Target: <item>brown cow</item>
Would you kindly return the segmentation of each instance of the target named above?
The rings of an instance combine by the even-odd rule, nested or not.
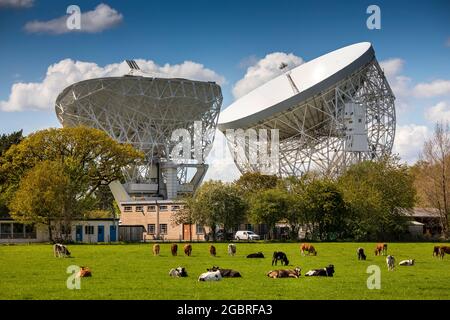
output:
[[[375,251],[375,255],[377,256],[378,255],[387,255],[387,244],[385,243],[377,243]]]
[[[184,253],[188,256],[190,256],[192,251],[192,246],[190,244],[186,244],[184,247]]]
[[[316,256],[317,254],[317,252],[313,245],[312,245],[308,243],[302,243],[301,246],[301,254],[304,255],[305,255],[304,252],[307,251],[309,256],[311,253]]]
[[[438,246],[434,246],[433,252],[433,256],[439,257],[439,251],[440,247]]]
[[[301,268],[300,267],[296,267],[294,270],[290,269],[272,270],[268,272],[267,276],[271,278],[285,278],[289,277],[298,278],[300,277]]]
[[[160,254],[160,245],[158,244],[154,244],[153,247],[153,255],[157,256],[158,255]]]
[[[443,258],[445,254],[445,253],[450,254],[450,247],[448,246],[440,246],[439,249],[439,255],[442,260]]]
[[[172,244],[171,249],[172,256],[177,256],[177,252],[178,248],[177,244],[173,243],[175,244]]]
[[[87,267],[82,266],[81,265],[80,270],[77,274],[77,277],[91,277],[92,275],[90,269]]]
[[[215,258],[216,254],[216,250],[215,246],[211,245],[209,251],[211,255],[212,256],[214,256]]]

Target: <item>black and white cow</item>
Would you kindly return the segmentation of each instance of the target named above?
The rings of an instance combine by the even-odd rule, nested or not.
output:
[[[215,271],[209,271],[204,273],[199,276],[198,281],[218,281],[222,279],[222,278],[221,274],[219,270]]]
[[[390,255],[388,255],[386,259],[387,267],[388,267],[388,271],[394,271],[395,265],[395,260],[394,256]]]
[[[407,260],[403,260],[398,264],[401,266],[414,266],[415,262],[415,259],[409,259]]]
[[[66,246],[58,243],[57,243],[53,245],[54,256],[57,257],[70,257],[70,253]]]
[[[176,267],[178,268],[174,268],[169,271],[169,276],[174,277],[187,277],[188,275],[186,269],[183,267]]]
[[[240,272],[235,270],[229,269],[223,269],[217,266],[213,266],[212,268],[206,270],[212,272],[219,271],[222,277],[241,277],[241,276]]]
[[[361,247],[360,246],[357,250],[358,261],[359,260],[366,260],[366,256],[364,252],[364,249]]]
[[[321,269],[314,269],[309,271],[304,275],[307,276],[320,276],[333,277],[334,272],[334,265],[332,265],[330,264],[329,266]]]

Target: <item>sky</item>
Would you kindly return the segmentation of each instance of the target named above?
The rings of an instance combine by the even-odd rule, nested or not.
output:
[[[153,73],[199,80],[216,81],[221,87],[224,98],[222,109],[230,105],[233,101],[277,75],[279,63],[285,61],[295,66],[347,45],[363,41],[371,42],[396,97],[397,127],[393,151],[411,165],[418,159],[423,143],[432,133],[436,121],[450,121],[450,1],[263,1],[224,1],[195,0],[187,1],[107,0],[103,1],[0,0],[0,134],[23,129],[26,134],[49,127],[61,127],[54,113],[54,102],[58,93],[68,85],[84,79],[123,74],[128,71],[124,59],[136,59],[142,69]],[[217,131],[214,148],[207,161],[210,166],[206,179],[223,179],[229,181],[239,176],[229,154],[220,154],[216,149],[225,149],[223,136]],[[81,30],[69,30],[66,25],[69,5],[77,5],[81,11]],[[368,29],[366,22],[371,14],[366,11],[371,4],[380,7],[381,29]]]

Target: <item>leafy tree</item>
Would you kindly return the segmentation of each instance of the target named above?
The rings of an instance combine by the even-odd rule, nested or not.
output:
[[[38,164],[46,161],[59,162],[67,179],[69,194],[65,199],[64,215],[66,220],[82,216],[83,212],[94,209],[96,201],[95,193],[101,186],[106,186],[113,181],[121,179],[122,175],[121,169],[127,166],[136,164],[143,158],[143,154],[135,149],[130,145],[120,144],[111,138],[107,134],[100,130],[83,127],[42,130],[30,135],[17,145],[13,145],[0,159],[0,174],[5,178],[7,187],[5,191],[8,200],[12,199],[23,177]],[[51,170],[46,174],[53,175]],[[27,195],[23,192],[22,197]]]
[[[11,214],[15,220],[24,223],[39,223],[47,225],[49,234],[50,241],[54,241],[51,224],[55,222],[62,223],[65,221],[68,206],[69,191],[69,178],[66,174],[63,166],[60,162],[47,160],[37,164],[24,175],[19,184],[18,190],[14,194],[13,198],[10,204]]]
[[[276,187],[278,182],[278,177],[274,175],[264,175],[260,173],[254,172],[248,172],[241,175],[239,179],[235,181],[235,184],[246,198],[262,190],[272,189]]]
[[[414,178],[406,164],[400,164],[398,157],[386,157],[377,161],[365,161],[354,165],[348,168],[346,172],[340,177],[339,184],[344,196],[345,201],[349,205],[353,218],[351,227],[355,236],[359,239],[384,240],[388,237],[392,238],[406,231],[406,218],[402,212],[402,208],[408,209],[414,206],[416,193],[414,187]]]
[[[288,210],[289,202],[288,196],[285,191],[278,189],[267,189],[256,193],[251,199],[249,211],[249,218],[254,223],[267,225],[269,230],[269,235],[272,239],[275,226],[275,224],[285,217]]]
[[[225,231],[225,236],[227,231],[233,226],[240,223],[243,219],[246,211],[246,204],[242,197],[240,196],[239,191],[234,185],[221,182],[222,181],[208,181],[201,185],[197,191],[192,205],[191,205],[193,221],[199,224],[207,226],[211,229],[214,242],[216,240],[216,236],[215,232],[218,225],[222,225]]]

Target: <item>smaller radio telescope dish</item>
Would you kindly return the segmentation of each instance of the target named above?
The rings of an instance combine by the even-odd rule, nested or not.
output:
[[[255,89],[232,104],[220,114],[218,127],[227,136],[228,144],[237,166],[241,172],[264,172],[263,167],[267,164],[248,161],[251,148],[249,144],[252,139],[242,139],[244,146],[237,146],[235,135],[227,135],[227,131],[241,129],[247,133],[257,132],[261,129],[277,129],[279,138],[278,175],[285,176],[299,176],[311,170],[318,171],[328,175],[339,175],[348,165],[359,161],[377,159],[391,152],[394,139],[396,118],[395,114],[394,95],[376,59],[374,49],[370,43],[362,42],[345,47],[326,54],[288,71]],[[283,63],[278,67],[283,70],[288,66]],[[243,150],[244,156],[237,154],[236,150]]]

